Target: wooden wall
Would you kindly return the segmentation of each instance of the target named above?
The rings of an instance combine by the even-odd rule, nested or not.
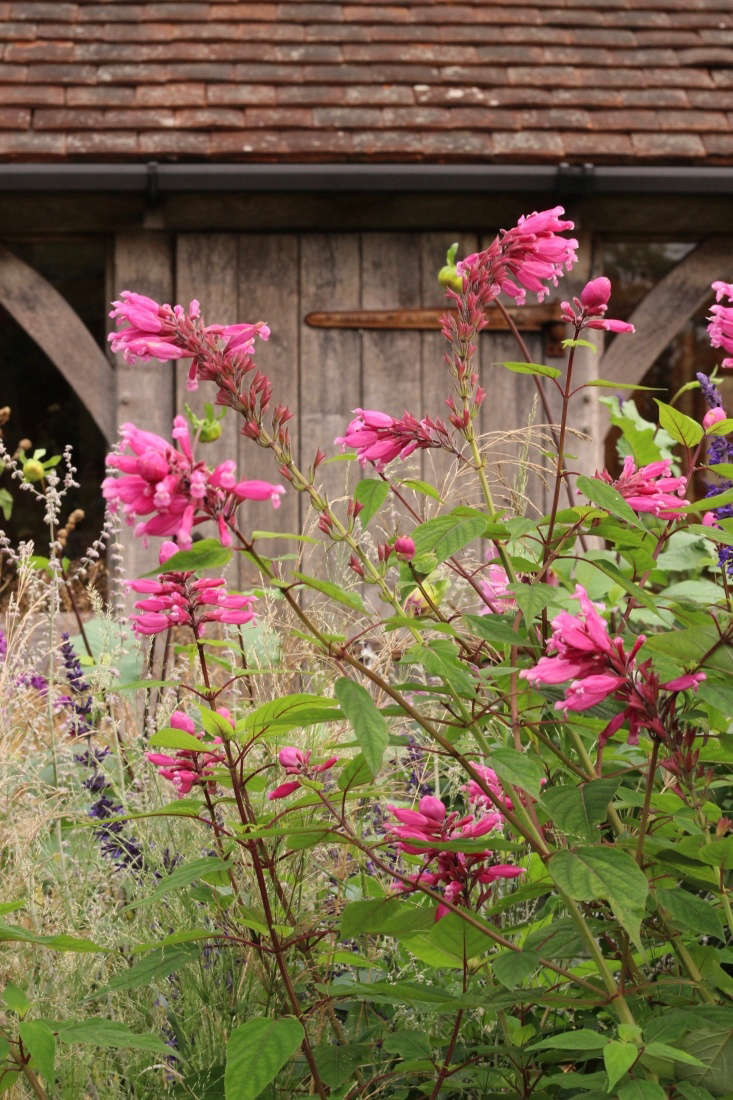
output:
[[[404,410],[446,418],[445,399],[452,390],[444,356],[447,346],[439,331],[383,331],[309,327],[304,318],[311,312],[328,310],[444,307],[445,299],[436,277],[449,243],[459,238],[463,255],[489,242],[465,232],[259,233],[147,233],[118,233],[110,273],[110,295],[129,288],[166,301],[187,303],[192,296],[200,299],[207,323],[266,320],[273,330],[270,342],[258,346],[257,363],[273,380],[274,400],[287,403],[295,414],[291,427],[301,465],[308,466],[319,445],[331,455],[339,454],[333,438],[343,433],[355,407],[376,408],[399,416]],[[522,358],[511,335],[493,331],[481,335],[479,357],[483,384],[488,394],[479,426],[490,442],[491,472],[499,502],[513,501],[530,514],[545,511],[546,493],[540,470],[545,419],[531,377],[506,372],[497,362]],[[206,383],[193,395],[184,389],[188,363],[127,365],[117,362],[119,421],[132,420],[163,435],[169,431],[172,418],[188,402],[198,411],[214,392]],[[239,476],[281,481],[270,454],[238,435],[238,426],[228,414],[221,440],[206,448],[211,463],[230,457],[237,459]],[[266,504],[244,505],[241,514],[248,528],[295,531],[305,519],[302,502],[291,490],[276,513]],[[411,476],[442,480],[447,472],[444,457],[426,452],[410,461]],[[321,479],[331,494],[345,494],[348,465],[337,461],[320,467]],[[549,361],[542,331],[524,333],[531,356],[537,362]],[[128,550],[131,573],[152,567],[151,550],[131,545]],[[471,502],[467,478],[451,488],[451,502]],[[599,441],[593,437],[589,444],[594,455]]]

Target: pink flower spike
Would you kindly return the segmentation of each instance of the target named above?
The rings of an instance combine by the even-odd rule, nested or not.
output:
[[[613,486],[636,512],[653,514],[663,519],[674,519],[685,515],[681,510],[685,503],[684,494],[687,484],[687,478],[670,476],[671,460],[662,460],[648,464],[637,470],[632,457],[626,456],[620,477],[614,481],[605,470],[600,473],[596,472],[595,476]]]
[[[439,420],[426,417],[419,421],[406,411],[399,420],[376,410],[358,409],[354,410],[356,416],[348,425],[345,435],[334,440],[342,449],[355,448],[361,466],[370,462],[380,471],[397,458],[406,458],[416,450],[446,446],[448,442],[448,433],[444,424]]]
[[[712,287],[716,293],[716,304],[710,307],[709,322],[707,327],[711,345],[715,348],[721,348],[730,355],[733,355],[733,309],[730,305],[733,300],[733,285],[720,281],[714,281]],[[721,365],[726,368],[733,367],[733,358],[725,358]],[[728,300],[729,305],[725,306],[719,304],[724,298]]]

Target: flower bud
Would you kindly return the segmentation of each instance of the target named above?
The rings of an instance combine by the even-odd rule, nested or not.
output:
[[[415,555],[416,549],[414,541],[409,536],[399,536],[394,543],[394,551],[399,559],[405,561],[410,561]]]
[[[610,280],[606,277],[600,276],[587,283],[581,293],[580,298],[582,304],[588,312],[593,313],[604,312],[607,307],[611,293],[611,285]]]
[[[710,430],[714,425],[727,418],[727,414],[723,408],[719,406],[715,406],[707,411],[703,418],[702,423],[706,431]]]
[[[31,482],[38,482],[43,480],[46,472],[42,463],[36,459],[30,459],[23,463],[23,475],[26,481]]]

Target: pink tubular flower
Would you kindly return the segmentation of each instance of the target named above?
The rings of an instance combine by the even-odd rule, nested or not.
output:
[[[624,498],[633,510],[639,513],[649,513],[664,519],[680,518],[685,513],[680,509],[686,502],[684,495],[687,483],[686,477],[670,477],[671,460],[662,460],[651,463],[637,470],[632,457],[626,456],[620,477],[614,481],[607,471],[597,472],[594,476],[613,486]]]
[[[313,775],[321,773],[331,768],[338,760],[337,756],[331,757],[321,764],[310,766],[309,762],[312,754],[311,750],[302,750],[292,746],[288,746],[282,749],[277,757],[286,774],[298,776],[299,778],[283,783],[268,793],[268,800],[275,800],[285,797],[293,792],[301,786],[300,776],[308,778]]]
[[[409,561],[415,556],[416,548],[413,539],[408,536],[400,536],[395,539],[393,546],[395,554],[400,560]]]
[[[608,319],[603,316],[607,310],[611,292],[611,284],[609,279],[604,276],[599,276],[586,284],[579,297],[574,298],[572,304],[568,301],[561,302],[563,319],[569,323],[574,325],[578,334],[584,328],[600,329],[616,333],[635,333],[633,324],[614,319]]]
[[[127,522],[132,525],[136,517],[153,515],[145,521],[138,523],[135,533],[139,536],[175,536],[181,549],[191,547],[193,526],[210,519],[215,520],[222,545],[232,545],[228,524],[242,499],[272,499],[276,507],[284,487],[262,482],[236,482],[234,461],[225,461],[212,470],[200,461],[196,461],[187,421],[183,416],[175,416],[172,435],[177,447],[159,436],[141,430],[131,423],[123,424],[121,430],[121,448],[128,448],[133,454],[112,453],[107,456],[107,465],[121,472],[122,476],[108,476],[102,483],[103,495],[113,508],[121,504]]]
[[[198,377],[216,379],[222,372],[230,373],[233,366],[241,371],[249,369],[248,360],[254,348],[255,336],[267,341],[271,332],[265,323],[204,326],[199,303],[195,298],[186,310],[180,305],[159,304],[149,297],[125,290],[114,303],[110,316],[115,319],[118,330],[108,336],[113,352],[121,354],[128,364],[155,358],[161,360],[192,359],[187,386],[192,390],[198,388]]]
[[[172,755],[154,752],[146,752],[146,758],[158,768],[162,777],[170,781],[181,798],[188,794],[194,785],[206,781],[215,765],[223,763],[225,759],[223,754],[210,751],[209,746],[202,743],[201,751],[179,749]],[[193,720],[182,711],[174,711],[170,719],[170,726],[200,738],[200,734],[196,732]],[[221,744],[221,738],[216,738],[212,744]]]
[[[424,884],[435,889],[442,888],[443,898],[453,904],[474,905],[476,909],[490,896],[491,890],[480,890],[478,897],[472,897],[478,886],[490,886],[496,879],[517,877],[525,873],[523,868],[507,865],[490,863],[493,854],[490,850],[471,851],[471,842],[485,835],[501,824],[502,816],[498,811],[476,819],[471,814],[461,817],[458,812],[448,813],[443,802],[434,796],[425,796],[419,801],[418,811],[391,806],[387,807],[399,824],[388,826],[388,834],[397,839],[392,841],[401,852],[423,855],[423,866],[417,874],[407,876],[408,882],[400,882],[399,891],[411,891]],[[467,841],[468,852],[442,850],[442,844],[459,840]],[[437,921],[450,910],[440,903],[435,914]]]
[[[441,421],[426,417],[419,421],[406,411],[399,420],[380,411],[357,408],[355,418],[349,423],[345,435],[334,440],[344,451],[347,447],[356,449],[361,466],[371,461],[377,470],[382,470],[397,457],[406,458],[416,450],[449,445],[447,429]]]
[[[574,593],[581,606],[581,613],[577,617],[563,611],[552,621],[553,633],[547,644],[547,652],[556,656],[543,656],[534,668],[521,670],[520,676],[535,686],[559,684],[571,680],[564,697],[554,707],[566,716],[569,711],[582,712],[609,698],[623,704],[623,709],[606,725],[598,740],[601,748],[612,735],[625,724],[629,725],[629,744],[637,744],[640,730],[645,729],[656,739],[664,742],[675,732],[677,695],[680,691],[695,690],[706,677],[702,672],[686,673],[663,684],[654,671],[650,659],[637,665],[636,655],[646,640],[644,634],[637,637],[631,651],[627,653],[620,637],[610,638],[606,626],[582,586],[578,585]]]
[[[146,598],[137,602],[134,607],[142,613],[131,617],[133,629],[140,635],[152,635],[166,630],[173,626],[189,626],[197,639],[203,637],[206,623],[216,622],[240,625],[250,621],[255,617],[251,607],[255,597],[227,593],[225,578],[210,578],[196,579],[193,571],[173,572],[161,573],[157,578],[142,578],[127,583],[133,591],[145,594]],[[171,542],[163,542],[160,552],[160,563],[164,564],[180,548]]]
[[[513,802],[506,794],[496,773],[492,768],[472,761],[472,767],[480,776],[486,786],[500,803],[510,810],[513,808]],[[496,806],[478,783],[474,779],[470,779],[467,785],[462,789],[466,791],[469,803],[481,808],[486,808],[496,812]]]
[[[516,610],[517,606],[515,597],[509,586],[509,578],[503,567],[492,561],[488,566],[488,580],[480,580],[479,584],[487,607],[481,609],[480,614],[503,613]]]
[[[733,308],[729,305],[725,306],[718,304],[725,298],[729,303],[733,302],[733,285],[720,281],[716,281],[711,284],[716,293],[716,303],[710,307],[709,323],[707,327],[711,345],[715,348],[722,348],[729,356],[733,356]],[[724,358],[721,365],[725,368],[733,368],[733,358]]]
[[[575,264],[578,240],[558,236],[562,232],[573,229],[573,222],[560,219],[565,209],[558,207],[520,217],[516,226],[508,230],[502,230],[487,249],[470,255],[457,264],[457,273],[474,285],[484,306],[503,292],[520,305],[524,303],[527,290],[536,293],[538,301],[543,301],[548,292],[547,282],[557,287],[558,279]]]

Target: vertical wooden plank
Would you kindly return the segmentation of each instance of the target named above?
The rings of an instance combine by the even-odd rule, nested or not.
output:
[[[229,234],[180,234],[176,239],[175,262],[176,300],[187,308],[191,298],[199,299],[206,323],[237,323],[237,255],[236,238]],[[212,467],[228,459],[237,460],[239,427],[238,418],[228,409],[222,423],[222,433],[219,439],[210,443],[199,443],[196,457]],[[176,413],[183,414],[186,404],[199,416],[203,415],[204,403],[215,404],[216,388],[211,382],[201,382],[199,390],[191,392],[185,388],[191,360],[180,360],[176,366]],[[238,583],[238,559],[234,557],[223,572],[230,584]],[[199,529],[204,537],[216,537],[215,527],[208,522]]]
[[[160,302],[171,302],[173,295],[173,273],[171,240],[166,234],[147,232],[120,233],[115,238],[110,273],[109,298],[116,299],[122,290],[129,289],[149,296]],[[161,363],[156,360],[128,365],[118,355],[115,359],[117,386],[117,414],[119,423],[131,421],[140,427],[169,439],[174,411],[174,376],[172,363]],[[138,577],[156,565],[159,540],[153,539],[147,548],[132,535],[133,528],[123,525],[121,540],[123,547],[125,576]]]
[[[453,384],[445,358],[450,349],[442,333],[421,333],[422,373],[420,415],[428,415],[446,422],[450,414],[445,404],[445,399],[453,393]],[[444,289],[438,283],[438,273],[445,261],[446,251],[453,241],[460,241],[459,255],[468,255],[477,248],[477,240],[473,234],[447,231],[419,234],[421,294],[423,308],[447,308],[450,304],[446,298]],[[453,485],[448,476],[455,468],[454,461],[443,452],[430,450],[423,453],[423,476],[441,491],[450,494],[450,502],[455,506],[461,503],[479,504],[474,478],[460,478]]]
[[[265,321],[271,328],[269,342],[257,341],[256,361],[259,368],[272,382],[272,408],[279,404],[285,404],[294,415],[289,424],[296,459],[299,436],[299,389],[298,358],[301,320],[299,301],[299,243],[296,234],[243,234],[238,237],[238,275],[239,321],[247,322]],[[246,530],[299,531],[300,497],[280,475],[274,455],[248,438],[239,436],[239,476],[284,484],[287,491],[278,510],[274,512],[269,503],[253,502],[242,506],[240,516]],[[266,552],[283,552],[287,545],[281,542],[266,544]],[[265,426],[270,429],[270,418],[266,415]]]
[[[354,330],[316,329],[303,325],[301,339],[300,370],[301,383],[300,462],[303,467],[309,467],[319,445],[329,456],[339,453],[332,440],[343,434],[355,408],[361,404],[361,335]],[[329,308],[359,308],[361,301],[359,242],[357,234],[307,234],[302,237],[300,263],[301,315]],[[317,480],[331,499],[343,497],[347,490],[347,465],[337,462],[319,467]],[[302,517],[306,526],[314,520],[312,515]]]

